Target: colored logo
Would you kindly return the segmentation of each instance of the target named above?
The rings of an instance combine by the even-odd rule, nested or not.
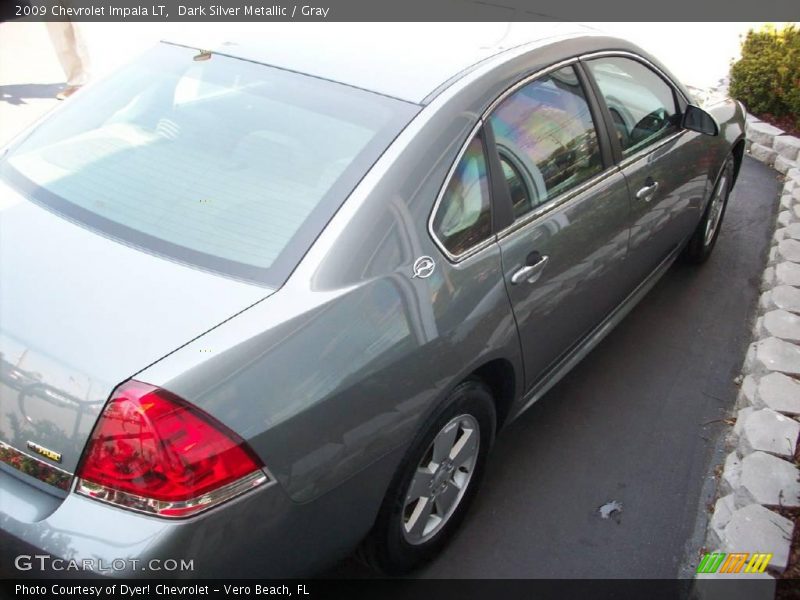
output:
[[[60,463],[62,459],[62,455],[59,453],[44,447],[31,441],[27,441],[27,447],[31,450],[54,461]]]
[[[704,555],[697,567],[697,573],[725,573],[729,574],[748,573],[763,573],[766,569],[773,555],[765,553],[721,553],[708,553]]]

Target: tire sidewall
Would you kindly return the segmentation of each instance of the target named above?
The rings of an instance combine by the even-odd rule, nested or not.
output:
[[[684,251],[682,258],[685,262],[700,264],[707,260],[714,248],[721,231],[730,195],[733,185],[733,175],[734,165],[733,158],[728,156],[719,172],[714,186],[710,195],[701,219],[697,226]],[[709,244],[705,245],[705,228],[709,218],[713,200],[723,176],[727,172],[726,185],[720,219],[713,237]]]
[[[703,231],[710,216],[711,207],[714,195],[717,193],[719,185],[724,175],[726,188],[724,191],[723,203],[718,225],[710,243],[706,245],[701,237],[703,250],[706,255],[710,254],[714,247],[720,234],[725,215],[732,186],[733,166],[732,160],[728,157],[719,175],[704,215],[702,222]]]
[[[377,544],[373,552],[379,569],[388,574],[404,573],[429,560],[443,548],[458,528],[478,490],[484,473],[487,457],[494,439],[496,418],[492,396],[486,386],[474,380],[468,380],[457,387],[451,394],[441,410],[430,417],[409,448],[388,491],[376,522],[373,543]],[[421,544],[409,544],[402,533],[402,518],[406,493],[419,463],[435,437],[444,426],[454,417],[462,414],[470,414],[478,421],[480,440],[478,456],[468,487],[458,506],[447,522],[433,538]]]

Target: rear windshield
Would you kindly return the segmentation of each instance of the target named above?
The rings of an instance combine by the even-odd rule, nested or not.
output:
[[[281,284],[352,189],[420,107],[412,104],[345,85],[218,54],[208,55],[191,48],[162,44],[131,65],[70,99],[64,107],[11,149],[0,168],[0,176],[35,201],[97,231],[153,253],[235,277],[274,286]]]

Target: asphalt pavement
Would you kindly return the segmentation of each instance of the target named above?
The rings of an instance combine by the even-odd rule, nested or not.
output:
[[[676,264],[607,338],[541,400],[503,432],[493,450],[483,486],[462,528],[442,555],[414,576],[440,578],[672,578],[689,573],[685,567],[696,559],[706,529],[702,510],[714,489],[708,473],[720,458],[720,437],[728,427],[722,420],[731,415],[738,389],[736,383],[748,343],[777,207],[778,173],[747,157],[729,204],[717,246],[708,262],[699,268]],[[326,573],[327,577],[369,577],[373,573],[351,558]],[[613,500],[621,504],[621,511],[604,520],[597,509]]]

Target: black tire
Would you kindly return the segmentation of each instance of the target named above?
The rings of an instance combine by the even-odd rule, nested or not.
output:
[[[733,183],[734,171],[734,165],[733,158],[729,156],[723,165],[703,216],[689,241],[683,251],[681,258],[684,262],[691,264],[701,264],[709,258],[719,236]],[[716,225],[710,238],[707,237],[709,223],[714,215],[715,199],[720,192],[722,204]]]
[[[451,394],[439,412],[431,417],[412,443],[390,485],[380,509],[374,526],[359,550],[359,557],[370,566],[387,575],[398,575],[406,573],[428,561],[440,552],[458,528],[479,488],[485,467],[488,452],[494,440],[496,419],[494,402],[490,391],[482,382],[470,379],[460,384]],[[434,439],[452,420],[463,415],[470,415],[478,424],[478,449],[471,476],[453,511],[431,538],[414,544],[409,542],[403,529],[407,511],[406,496],[418,467],[432,449]]]

